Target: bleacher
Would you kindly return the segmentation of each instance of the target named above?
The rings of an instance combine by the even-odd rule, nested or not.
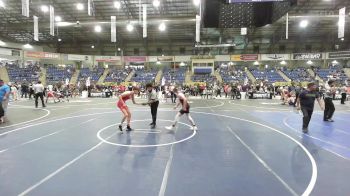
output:
[[[121,83],[119,82],[124,82],[126,77],[130,74],[129,73],[127,70],[122,70],[112,69],[114,70],[110,70],[106,77],[105,81],[103,82],[116,82]]]
[[[316,74],[320,76],[324,81],[327,81],[329,77],[330,78],[333,80],[338,80],[336,81],[345,82],[343,81],[348,80],[348,78],[342,69],[342,67],[338,66],[333,66],[328,69],[318,69],[316,72]]]
[[[90,80],[93,81],[97,82],[101,76],[102,74],[103,76],[104,68],[98,68],[94,70],[91,71],[89,68],[82,68],[80,71],[79,78],[78,76],[78,81],[87,80],[88,77],[90,77]]]
[[[194,74],[191,78],[192,81],[195,82],[204,82],[213,83],[216,79],[216,77],[210,74]]]
[[[46,77],[48,85],[49,84],[51,84],[64,81],[68,78],[70,80],[73,74],[73,70],[70,68],[61,68],[52,66],[47,68],[47,77]]]
[[[312,80],[312,77],[310,76],[305,68],[299,68],[295,69],[291,69],[283,70],[283,73],[289,78],[293,81],[298,82],[308,82]]]
[[[38,67],[33,66],[25,68],[20,68],[17,66],[8,66],[7,68],[8,74],[10,81],[15,82],[21,82],[25,81],[30,82],[37,82],[40,75],[40,68]]]
[[[175,69],[171,69],[173,68],[166,67],[163,71],[163,76],[167,82],[176,83],[176,84],[180,84],[184,83],[185,79],[185,78],[187,67],[182,67]]]
[[[228,83],[239,82],[243,82],[247,76],[245,72],[239,69],[240,70],[230,70],[230,68],[226,68],[228,67],[224,68],[220,68],[220,70],[219,72],[222,78],[223,82]]]
[[[136,82],[143,83],[153,82],[154,81],[156,76],[158,72],[158,70],[154,68],[150,69],[152,70],[138,69],[136,69],[135,72],[134,76],[131,79],[132,82]]]
[[[251,69],[253,70],[250,70],[254,77],[258,80],[267,81],[268,83],[281,82],[285,82],[285,81],[282,77],[282,76],[277,73],[278,72],[272,69],[260,70]]]

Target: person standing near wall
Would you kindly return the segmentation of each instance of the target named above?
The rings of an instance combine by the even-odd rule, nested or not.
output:
[[[4,123],[5,110],[6,110],[9,98],[10,91],[10,87],[8,85],[4,84],[4,81],[0,79],[0,123]]]

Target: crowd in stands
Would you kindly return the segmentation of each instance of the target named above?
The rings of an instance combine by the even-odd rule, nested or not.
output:
[[[82,68],[81,70],[80,68],[79,78],[78,76],[78,81],[86,81],[90,76],[90,80],[93,81],[97,82],[101,76],[102,76],[104,72],[104,68],[95,68],[92,70],[89,69],[91,68]]]
[[[344,83],[347,79],[348,81],[348,78],[342,69],[342,67],[338,65],[333,65],[335,66],[331,66],[327,69],[324,69],[314,68],[315,73],[322,79],[325,81],[326,81],[329,79],[335,80]]]
[[[278,74],[276,70],[272,69],[259,70],[255,69],[252,69],[250,70],[253,75],[257,80],[261,80],[266,81],[269,83],[279,82],[283,82],[285,81],[282,77],[282,76]]]
[[[216,81],[216,77],[214,75],[208,74],[194,74],[191,79],[194,82],[203,82],[212,83]]]
[[[166,67],[163,71],[163,77],[164,77],[166,81],[173,83],[179,84],[183,84],[185,82],[185,78],[187,67],[172,68]]]
[[[298,82],[307,82],[312,80],[314,79],[310,76],[305,68],[298,68],[294,69],[289,69],[283,70],[283,73],[289,78],[293,81]]]
[[[239,82],[243,82],[247,76],[245,72],[240,69],[236,70],[235,68],[231,67],[222,67],[218,70],[222,78],[225,83]]]
[[[7,69],[10,81],[16,81],[20,82],[25,81],[30,82],[37,81],[40,75],[40,68],[39,66],[35,64],[35,65],[30,64],[26,66],[28,67],[22,68],[18,67],[20,66],[15,65],[7,66]]]
[[[68,78],[70,80],[73,74],[74,70],[71,68],[64,68],[52,66],[50,66],[47,68],[46,77],[47,82],[52,84],[57,83],[63,81],[64,81]]]
[[[111,69],[107,75],[104,82],[117,82],[119,83],[125,81],[126,78],[129,74],[131,70],[129,69],[120,70],[116,69]]]
[[[133,77],[131,79],[132,82],[136,82],[143,83],[154,82],[156,76],[158,72],[158,69],[152,68],[153,69],[138,68],[136,70],[135,68],[135,73]]]

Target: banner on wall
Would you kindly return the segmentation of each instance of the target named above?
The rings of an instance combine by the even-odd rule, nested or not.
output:
[[[110,63],[115,62],[113,63],[121,61],[121,57],[117,56],[95,56],[95,61],[100,62],[112,62]]]
[[[341,51],[339,52],[332,52],[328,53],[328,58],[331,59],[336,59],[341,58],[339,59],[344,58],[350,58],[350,51]]]
[[[55,34],[55,18],[54,7],[50,5],[49,7],[50,15],[50,35],[54,36]]]
[[[58,59],[60,58],[60,54],[56,53],[41,52],[37,52],[25,51],[25,57],[30,58],[47,59]]]
[[[12,56],[12,52],[11,49],[1,48],[0,49],[0,55],[3,55]]]
[[[78,55],[68,54],[67,56],[67,60],[72,61],[89,61],[91,60],[91,56],[83,55]]]
[[[147,61],[147,57],[145,56],[124,56],[124,61],[129,62],[145,62]]]
[[[157,56],[157,61],[166,62],[173,62],[174,60],[174,56],[159,56],[158,58]]]
[[[198,56],[193,56],[192,55],[191,60],[196,59],[215,59],[215,56],[207,55],[196,55]]]
[[[261,60],[264,61],[272,61],[277,60],[275,61],[282,60],[290,60],[290,54],[261,54]]]
[[[117,41],[116,38],[116,16],[111,16],[111,42],[115,43]]]
[[[30,12],[29,7],[29,0],[22,0],[22,15],[28,17],[29,17],[29,10]]]
[[[307,60],[318,59],[322,59],[323,56],[322,53],[296,53],[294,54],[293,55],[293,59],[296,60]]]
[[[231,55],[231,61],[257,61],[259,59],[259,55],[257,54],[243,54],[241,55]]]
[[[344,38],[345,34],[345,25],[346,11],[346,7],[339,9],[339,13],[338,28],[338,38]]]

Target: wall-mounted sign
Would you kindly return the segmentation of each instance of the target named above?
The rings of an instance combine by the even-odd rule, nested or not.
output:
[[[12,56],[12,52],[11,49],[1,48],[0,49],[0,54],[3,55]]]
[[[72,61],[89,61],[91,60],[91,56],[84,55],[80,55],[68,54],[67,56],[67,60]]]
[[[259,59],[259,55],[257,54],[243,54],[241,55],[231,55],[231,61],[257,61]]]
[[[117,56],[95,56],[95,61],[100,62],[116,62],[121,61],[121,57]]]
[[[293,59],[296,60],[307,60],[318,59],[322,59],[323,56],[322,53],[296,53],[294,54],[293,55]]]
[[[157,56],[157,61],[166,62],[173,62],[174,60],[174,56],[159,56],[158,58]]]
[[[147,57],[145,56],[125,56],[124,59],[124,61],[129,62],[145,62],[147,61]]]
[[[272,61],[277,60],[275,61],[284,60],[290,60],[290,54],[261,54],[261,60],[264,61]]]
[[[60,54],[56,53],[41,52],[37,52],[27,51],[25,53],[25,57],[29,58],[46,59],[58,59],[60,58]]]
[[[328,54],[328,58],[331,59],[336,59],[340,58],[338,59],[346,58],[350,58],[350,51],[341,51],[339,52],[331,52]]]
[[[215,56],[207,55],[200,55],[196,56],[192,56],[191,59],[215,59]]]

